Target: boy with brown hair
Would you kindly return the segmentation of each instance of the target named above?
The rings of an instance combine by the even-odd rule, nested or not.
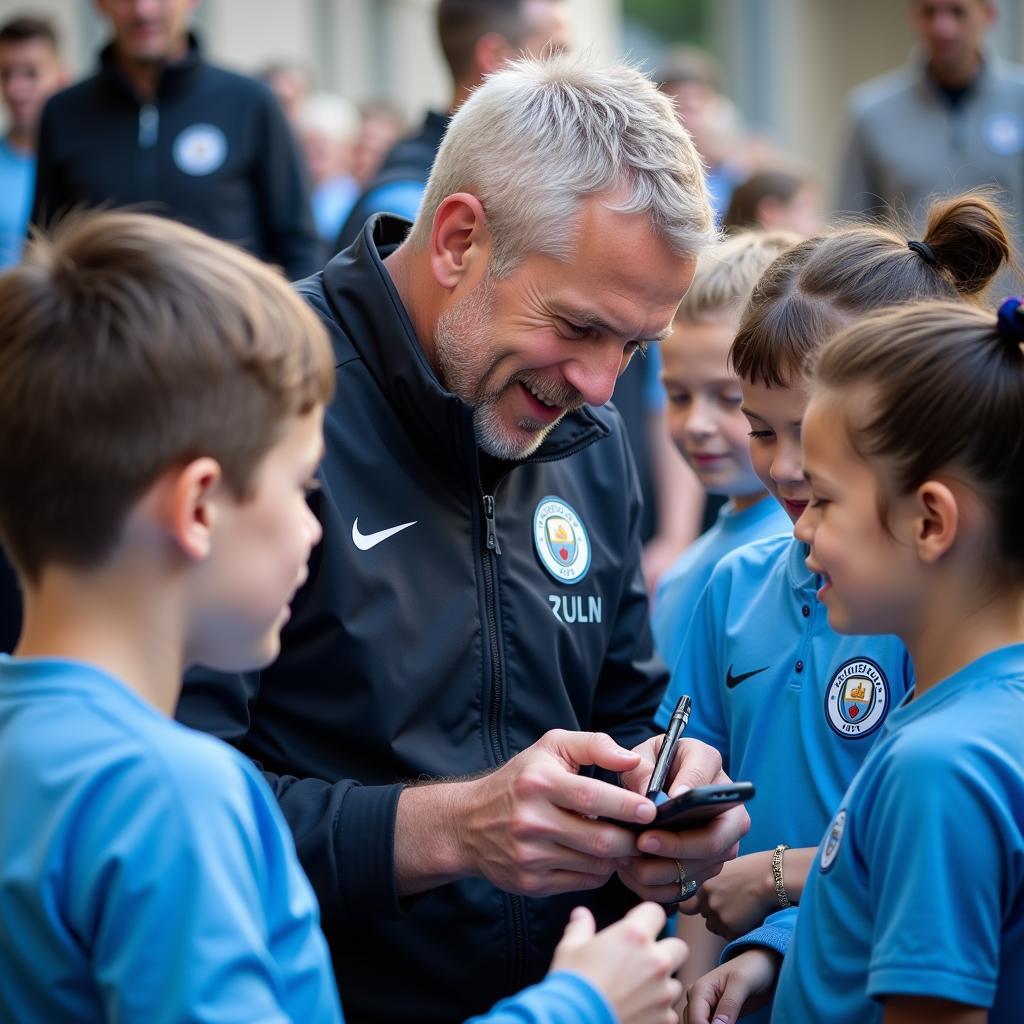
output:
[[[320,321],[278,273],[237,249],[176,223],[146,215],[110,212],[67,218],[50,239],[35,237],[21,266],[0,278],[0,535],[24,588],[25,626],[14,656],[0,661],[0,855],[0,1019],[12,1022],[283,1022],[340,1024],[342,1015],[316,902],[273,796],[253,763],[223,742],[172,721],[185,668],[196,663],[231,672],[266,665],[276,657],[290,599],[306,577],[306,561],[322,530],[305,500],[321,457],[323,409],[334,389],[335,360]],[[646,903],[597,936],[588,911],[575,911],[545,982],[512,998],[488,1022],[648,1024],[664,1020],[681,988],[671,975],[686,954],[682,942],[656,939],[665,919],[662,909]]]

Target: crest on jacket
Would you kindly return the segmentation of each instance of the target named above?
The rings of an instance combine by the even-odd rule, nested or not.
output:
[[[533,519],[533,532],[535,548],[542,565],[555,579],[568,584],[574,584],[583,579],[589,569],[591,558],[590,541],[586,530],[576,511],[559,497],[547,496],[541,500],[535,511]]]

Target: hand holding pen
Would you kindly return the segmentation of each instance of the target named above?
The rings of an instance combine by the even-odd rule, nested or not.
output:
[[[674,758],[677,745],[688,722],[692,706],[690,697],[684,694],[679,700],[671,716],[667,730],[661,744],[645,797],[654,801],[657,794],[663,792]]]

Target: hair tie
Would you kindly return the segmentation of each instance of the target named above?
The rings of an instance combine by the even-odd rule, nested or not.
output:
[[[912,240],[907,243],[909,249],[919,255],[929,266],[934,267],[938,266],[938,260],[934,251],[926,242]]]
[[[1024,339],[1024,304],[1020,298],[1012,297],[1004,300],[998,309],[997,324],[997,329],[1001,339],[1018,349]]]

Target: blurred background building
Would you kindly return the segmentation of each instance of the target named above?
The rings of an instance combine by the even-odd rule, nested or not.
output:
[[[611,56],[630,53],[655,70],[670,47],[686,43],[704,48],[721,62],[723,90],[750,131],[776,145],[785,155],[806,165],[825,185],[828,196],[836,176],[844,97],[854,85],[906,62],[914,44],[902,0],[644,0],[569,0],[575,44]],[[308,68],[315,89],[338,93],[359,104],[382,100],[414,124],[428,107],[443,108],[450,94],[450,84],[435,41],[432,0],[203,0],[194,21],[212,60],[254,73],[274,62],[296,62]],[[62,32],[64,53],[75,78],[91,70],[105,30],[90,0],[0,0],[0,23],[20,11],[50,15]],[[990,42],[995,52],[1009,60],[1024,60],[1024,2],[1003,0]]]

